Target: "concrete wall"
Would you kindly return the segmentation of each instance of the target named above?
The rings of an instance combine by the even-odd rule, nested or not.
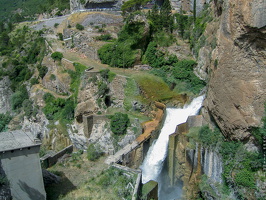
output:
[[[62,157],[64,154],[68,153],[72,153],[73,151],[73,145],[71,145],[67,147],[60,151],[54,155],[49,155],[49,154],[44,156],[41,158],[40,159],[43,167],[46,168],[50,167],[57,163],[58,159]]]
[[[36,200],[46,200],[46,194],[44,188],[43,180],[40,162],[39,154],[40,146],[34,146],[26,148],[3,152],[2,151],[0,155],[1,157],[2,167],[5,172],[10,184],[11,194],[14,200],[29,200],[27,199]]]
[[[176,159],[177,157],[176,152],[177,144],[178,142],[185,145],[188,141],[189,139],[186,137],[179,137],[182,135],[189,132],[189,129],[193,127],[199,127],[203,125],[203,119],[201,115],[196,115],[198,116],[189,116],[186,122],[177,126],[175,132],[169,136],[168,153],[168,173],[170,180],[170,184],[173,185],[174,185],[176,177],[175,178],[176,171],[178,167],[176,165]],[[183,140],[185,141],[180,141]]]

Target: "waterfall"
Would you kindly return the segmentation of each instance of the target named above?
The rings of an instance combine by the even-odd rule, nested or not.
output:
[[[216,150],[207,149],[207,148],[202,150],[204,154],[202,154],[203,160],[202,158],[201,163],[203,167],[203,172],[214,182],[222,183],[222,176],[221,178],[222,171],[222,163],[221,156],[214,151]]]
[[[157,181],[158,176],[161,172],[165,158],[166,158],[167,154],[169,135],[175,132],[176,126],[179,124],[186,122],[188,116],[197,114],[202,104],[204,98],[204,94],[194,99],[189,105],[185,105],[184,108],[166,108],[166,118],[162,129],[158,138],[149,149],[146,157],[141,167],[142,171],[142,184],[146,183],[151,180]]]

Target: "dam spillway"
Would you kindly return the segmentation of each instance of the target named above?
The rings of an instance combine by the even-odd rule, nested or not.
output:
[[[159,181],[158,178],[161,172],[163,167],[164,161],[167,155],[168,143],[170,134],[174,133],[176,126],[187,121],[188,116],[197,114],[201,107],[204,99],[204,95],[195,98],[189,105],[186,105],[182,108],[166,108],[166,116],[165,121],[158,138],[149,149],[146,157],[141,167],[142,171],[142,183],[144,184],[151,180]]]

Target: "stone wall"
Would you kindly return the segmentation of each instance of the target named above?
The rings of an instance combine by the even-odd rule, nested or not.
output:
[[[73,145],[71,145],[67,147],[60,151],[55,154],[51,155],[48,154],[44,156],[41,158],[40,159],[43,167],[46,168],[50,167],[57,163],[58,159],[62,157],[64,154],[69,153],[69,154],[73,152]]]

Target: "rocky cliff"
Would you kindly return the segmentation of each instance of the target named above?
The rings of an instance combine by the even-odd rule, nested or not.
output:
[[[10,81],[8,77],[3,77],[1,81],[0,79],[0,113],[4,113],[12,111],[11,110],[11,96],[13,93],[11,89],[10,88]]]
[[[221,1],[217,0],[213,2],[213,10],[215,10],[216,20],[208,25],[205,32],[206,38],[216,36],[217,47],[211,50],[206,47],[200,51],[198,61],[206,61],[201,65],[201,69],[205,68],[209,74],[201,73],[202,77],[209,77],[209,85],[206,99],[204,103],[205,116],[210,116],[217,123],[224,135],[228,138],[235,140],[244,140],[250,138],[250,131],[251,127],[256,127],[260,125],[264,109],[264,103],[266,99],[266,53],[265,49],[266,45],[266,1],[254,0],[241,0],[231,1],[227,0]]]

